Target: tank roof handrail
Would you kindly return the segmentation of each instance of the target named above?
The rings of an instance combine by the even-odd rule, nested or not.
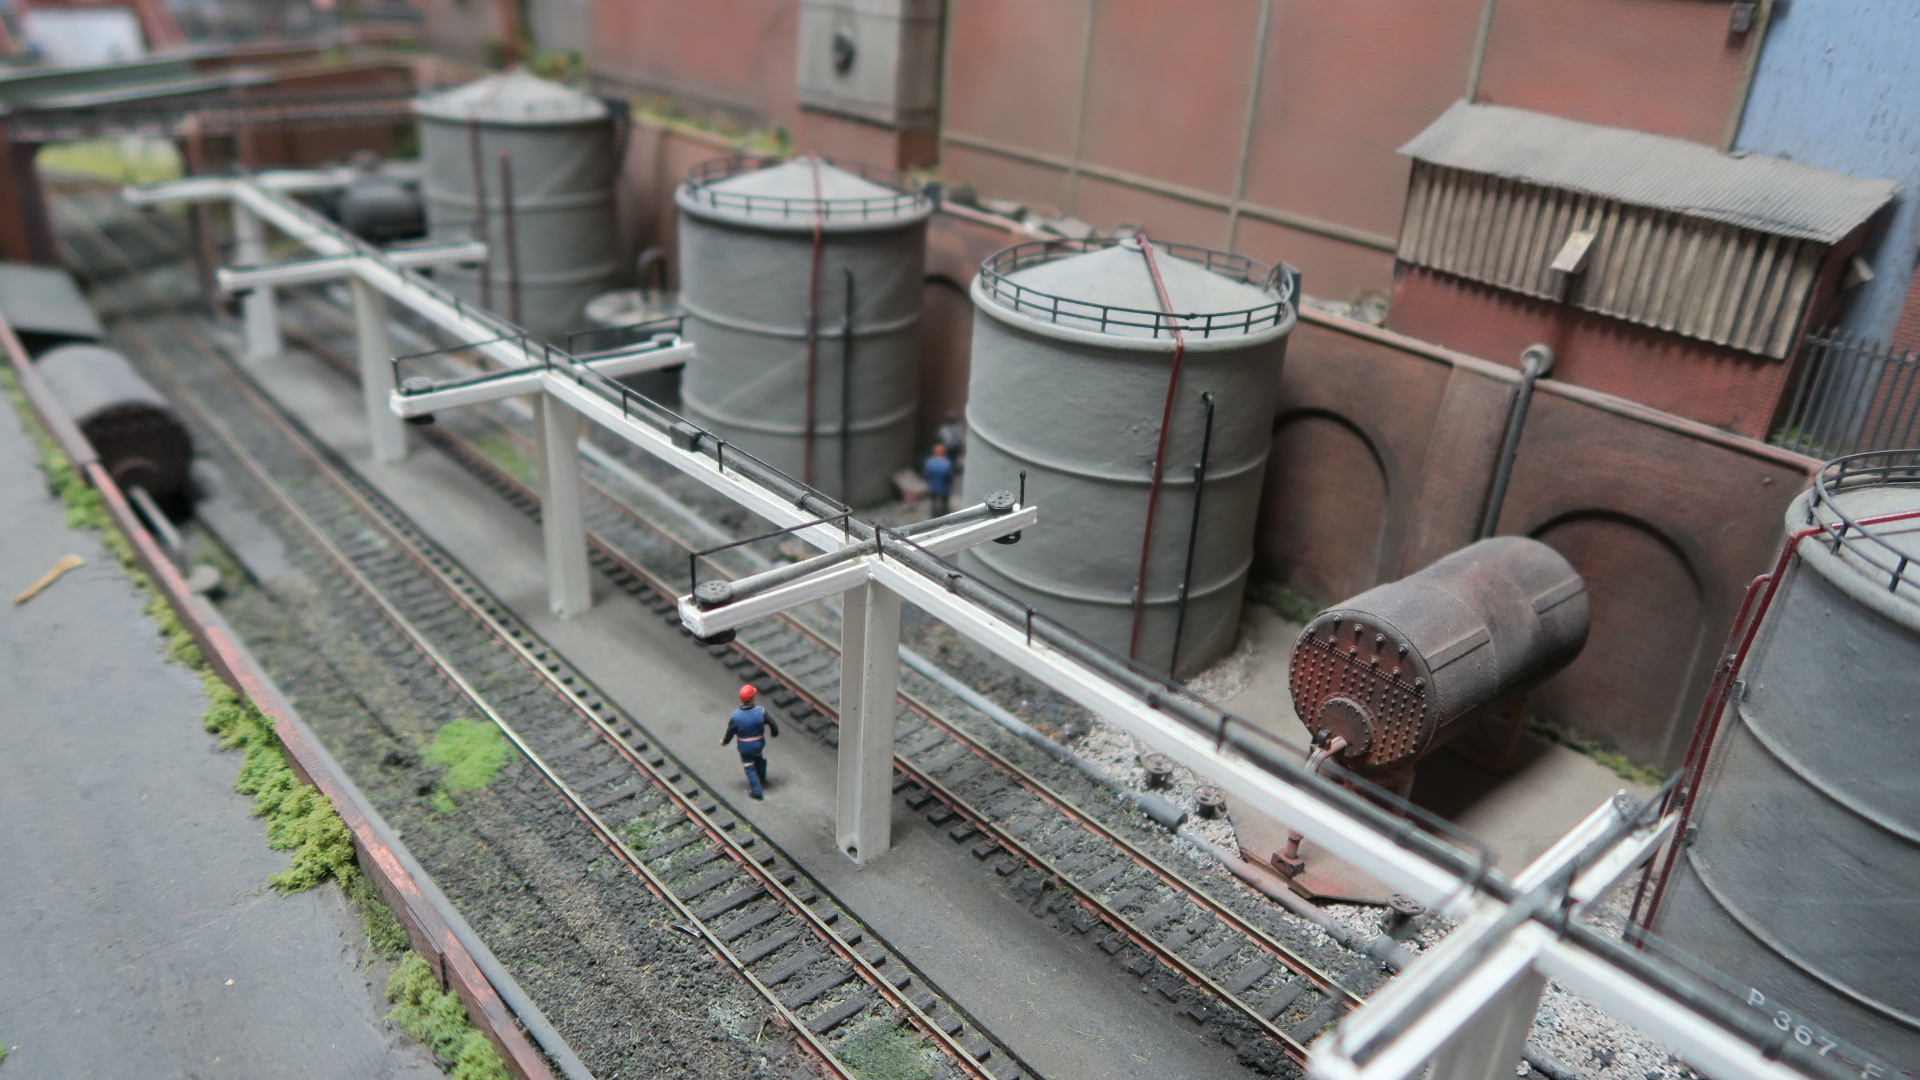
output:
[[[691,197],[713,208],[751,214],[777,215],[783,219],[810,219],[817,214],[827,222],[881,220],[912,215],[934,208],[933,194],[927,185],[907,174],[860,163],[827,158],[813,159],[889,189],[891,194],[861,198],[854,197],[776,196],[727,191],[714,186],[721,181],[798,159],[789,157],[739,154],[700,163],[687,170],[684,186]]]
[[[1293,295],[1295,277],[1283,263],[1270,266],[1241,255],[1176,242],[1147,240],[1154,248],[1168,256],[1201,266],[1204,270],[1271,292],[1274,300],[1254,307],[1226,312],[1170,312],[1113,305],[1055,295],[1020,284],[1009,276],[1019,271],[1067,257],[1139,242],[1137,237],[1102,237],[1078,239],[1049,239],[1025,242],[1001,249],[982,263],[979,281],[990,297],[1012,310],[1059,325],[1072,325],[1062,320],[1089,324],[1104,333],[1115,327],[1148,330],[1152,338],[1171,337],[1177,330],[1205,338],[1217,333],[1248,334],[1283,325],[1297,298]]]
[[[1816,475],[1811,499],[1808,504],[1808,524],[1822,529],[1833,552],[1844,548],[1860,562],[1886,576],[1887,591],[1920,599],[1920,558],[1893,546],[1872,528],[1872,522],[1862,523],[1846,513],[1835,500],[1838,494],[1847,491],[1880,486],[1920,486],[1920,448],[1866,452],[1836,458],[1824,464]],[[1833,521],[1820,520],[1819,513],[1823,510],[1832,516]],[[1901,593],[1904,584],[1910,592]]]

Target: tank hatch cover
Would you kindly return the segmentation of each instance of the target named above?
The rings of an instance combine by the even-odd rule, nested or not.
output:
[[[1163,308],[1146,261],[1137,243],[1123,243],[1041,263],[1007,274],[1007,280],[1026,289],[1087,304],[1156,312]],[[1274,304],[1274,293],[1253,284],[1223,276],[1184,258],[1156,250],[1156,260],[1174,314],[1200,316],[1262,308]],[[1153,337],[1150,327],[1110,323],[1103,330],[1111,335]]]
[[[609,117],[607,105],[592,95],[533,75],[519,68],[448,89],[427,93],[415,99],[413,107],[418,115],[457,121],[472,119],[485,123],[537,125],[598,121]]]

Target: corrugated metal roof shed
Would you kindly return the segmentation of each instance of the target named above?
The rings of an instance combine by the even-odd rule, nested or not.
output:
[[[1890,200],[1901,188],[1893,180],[1865,180],[1777,158],[1729,155],[1699,144],[1643,132],[1590,124],[1515,108],[1458,102],[1399,152],[1438,165],[1592,195],[1624,203],[1698,217],[1770,234],[1836,244]]]

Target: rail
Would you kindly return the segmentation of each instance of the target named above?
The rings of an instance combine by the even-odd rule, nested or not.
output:
[[[1914,553],[1896,548],[1874,530],[1872,521],[1862,522],[1848,515],[1835,499],[1839,494],[1864,488],[1886,486],[1920,486],[1920,449],[1869,452],[1845,456],[1826,463],[1816,475],[1808,510],[1808,525],[1819,528],[1836,554],[1843,549],[1866,568],[1885,575],[1889,592],[1920,599],[1920,566]]]

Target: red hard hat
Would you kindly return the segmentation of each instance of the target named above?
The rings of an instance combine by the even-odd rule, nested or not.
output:
[[[744,703],[751,702],[758,692],[753,685],[743,685],[739,691],[739,698]]]

